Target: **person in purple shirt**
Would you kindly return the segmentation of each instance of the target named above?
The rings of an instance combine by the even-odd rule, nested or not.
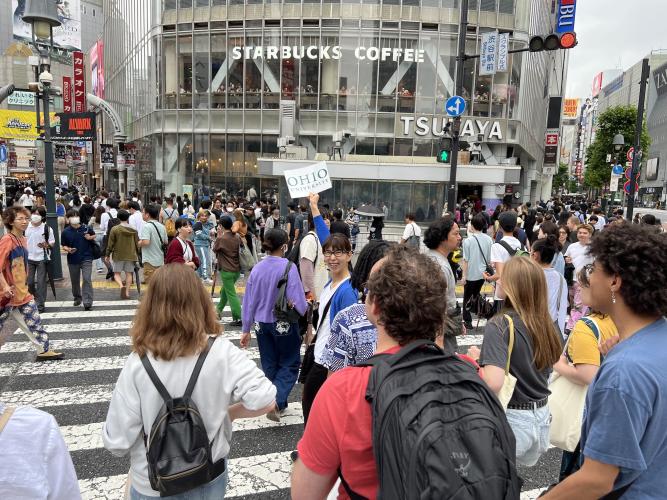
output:
[[[288,236],[283,229],[271,229],[264,234],[263,250],[268,254],[261,262],[254,266],[247,281],[242,310],[242,333],[240,344],[243,349],[250,345],[251,327],[254,327],[259,349],[262,369],[265,375],[277,388],[276,408],[267,414],[267,418],[278,422],[287,407],[287,399],[297,379],[300,365],[300,349],[301,341],[298,322],[292,323],[277,321],[274,312],[274,307],[278,293],[278,283],[290,262],[283,256],[287,250]],[[305,314],[307,307],[303,286],[296,266],[292,266],[289,271],[286,292],[287,299],[301,315]]]

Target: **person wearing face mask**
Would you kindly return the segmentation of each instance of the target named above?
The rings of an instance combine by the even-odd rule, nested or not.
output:
[[[76,211],[70,209],[66,214],[69,223],[62,232],[61,239],[61,246],[67,254],[67,259],[75,308],[83,303],[85,310],[91,310],[93,302],[93,291],[91,278],[93,257],[92,247],[90,242],[96,239],[95,231],[91,228],[81,224],[79,216]],[[81,278],[83,282],[83,291],[81,287]]]
[[[191,221],[186,218],[179,218],[175,224],[177,235],[171,242],[168,247],[167,254],[165,260],[165,264],[174,263],[182,263],[196,271],[200,265],[200,261],[197,255],[192,241],[191,240],[193,230]]]
[[[46,212],[43,206],[33,209],[31,216],[30,223],[25,232],[28,249],[28,285],[29,291],[33,294],[39,313],[44,312],[47,289],[47,266],[50,259],[51,249],[55,243],[55,236],[52,230],[43,222],[46,218]]]
[[[298,322],[290,323],[276,320],[274,309],[278,293],[278,284],[289,266],[286,288],[286,298],[301,315],[305,314],[307,307],[302,284],[297,268],[284,257],[288,242],[288,235],[283,229],[272,229],[266,232],[263,247],[268,256],[254,266],[247,280],[242,313],[242,334],[240,344],[243,349],[250,345],[251,327],[254,323],[260,354],[261,365],[265,376],[277,387],[276,407],[266,415],[272,421],[279,421],[287,406],[287,399],[297,379],[300,363],[300,350],[301,340]]]

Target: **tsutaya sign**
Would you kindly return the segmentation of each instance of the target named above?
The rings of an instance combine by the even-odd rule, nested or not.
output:
[[[448,121],[452,121],[451,118],[444,116],[400,116],[401,123],[396,125],[401,127],[401,131],[396,131],[398,135],[409,137],[416,136],[424,137],[429,136],[442,137],[444,133],[444,129]],[[473,119],[471,118],[462,120],[460,136],[467,136],[477,138],[478,135],[483,135],[485,141],[503,141],[505,136],[506,126],[506,120],[493,120]]]
[[[339,46],[311,46],[237,46],[232,48],[232,60],[246,59],[257,59],[278,60],[283,59],[340,60],[343,54],[343,48]],[[359,60],[380,61],[387,61],[424,62],[425,56],[425,50],[408,48],[393,47],[355,47],[354,53],[355,58]]]

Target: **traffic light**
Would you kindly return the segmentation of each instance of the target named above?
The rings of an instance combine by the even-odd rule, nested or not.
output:
[[[446,149],[441,149],[438,154],[437,158],[437,162],[442,163],[449,163],[450,161],[451,151]]]
[[[572,32],[566,32],[561,34],[555,33],[545,36],[541,36],[539,35],[531,37],[528,48],[530,52],[551,51],[561,49],[570,49],[576,46],[578,42],[577,41],[576,33]]]
[[[1,103],[14,92],[15,87],[12,83],[3,87],[0,87],[0,103]]]
[[[438,153],[436,159],[438,163],[449,163],[451,158],[452,139],[447,137],[443,137],[440,142],[440,148]]]

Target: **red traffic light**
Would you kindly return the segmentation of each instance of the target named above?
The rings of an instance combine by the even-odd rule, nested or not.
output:
[[[560,40],[560,48],[565,49],[571,49],[577,45],[577,40],[576,33],[572,32],[566,32],[561,35]]]
[[[539,35],[531,37],[529,41],[528,50],[532,52],[551,51],[561,49],[570,49],[577,45],[576,33],[572,32],[567,32],[560,35],[555,33],[545,36],[541,36]]]

